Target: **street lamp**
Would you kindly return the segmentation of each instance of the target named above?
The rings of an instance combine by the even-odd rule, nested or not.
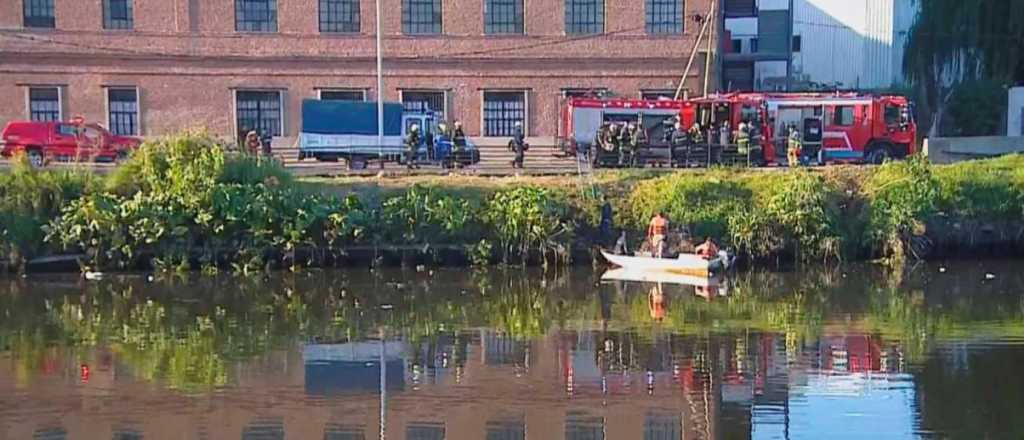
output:
[[[383,171],[384,165],[383,151],[384,131],[384,98],[382,60],[382,40],[381,17],[381,0],[376,0],[376,60],[377,88],[378,92],[377,101],[378,145],[379,155],[379,166]]]

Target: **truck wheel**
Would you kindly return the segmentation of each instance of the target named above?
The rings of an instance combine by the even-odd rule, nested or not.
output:
[[[868,164],[881,165],[888,159],[891,157],[891,147],[887,144],[879,144],[872,147],[872,149],[867,153],[866,161]]]
[[[34,149],[32,150],[28,150],[26,154],[27,154],[28,162],[32,168],[41,168],[45,165],[45,161],[43,153],[39,150]]]

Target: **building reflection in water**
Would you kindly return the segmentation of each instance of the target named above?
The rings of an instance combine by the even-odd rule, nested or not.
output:
[[[315,438],[346,440],[381,438],[380,390],[386,390],[383,437],[392,440],[470,439],[510,440],[531,438],[577,440],[620,439],[671,440],[735,438],[788,438],[796,425],[805,433],[843,428],[866,438],[881,431],[914,435],[921,404],[936,405],[924,399],[923,384],[946,384],[976,368],[983,353],[937,344],[938,359],[928,359],[930,368],[944,374],[920,374],[928,380],[918,385],[908,369],[907,352],[915,347],[860,323],[822,325],[814,332],[764,326],[745,315],[740,326],[718,328],[717,317],[689,326],[679,318],[722,312],[745,293],[734,290],[728,297],[693,298],[669,289],[651,292],[649,284],[631,290],[614,284],[583,300],[544,299],[535,309],[545,311],[546,324],[518,335],[499,325],[427,326],[401,328],[385,341],[305,330],[281,338],[282,342],[236,357],[208,357],[223,364],[222,373],[205,388],[192,389],[164,379],[172,361],[162,357],[156,374],[147,374],[136,353],[115,344],[97,343],[80,347],[39,344],[42,348],[29,354],[0,351],[0,438],[101,439],[165,438],[244,439]],[[851,426],[851,414],[873,423]],[[791,313],[786,303],[771,312]],[[677,312],[689,306],[690,315]]]

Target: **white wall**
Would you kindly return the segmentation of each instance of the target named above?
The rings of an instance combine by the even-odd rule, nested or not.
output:
[[[880,88],[903,82],[902,64],[903,48],[908,30],[916,16],[917,0],[794,0],[794,34],[802,36],[802,52],[794,54],[794,75],[806,75],[810,81],[829,84],[842,83],[843,88]]]
[[[1024,136],[1024,87],[1016,87],[1010,89],[1008,93],[1008,98],[1007,135],[1017,137]]]

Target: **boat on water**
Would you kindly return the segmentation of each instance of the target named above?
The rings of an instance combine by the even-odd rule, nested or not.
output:
[[[635,256],[617,255],[601,251],[604,258],[613,265],[634,272],[660,272],[678,275],[685,275],[709,278],[715,274],[727,270],[731,262],[729,255],[724,252],[720,252],[718,257],[709,260],[695,254],[681,254],[675,258],[656,258],[649,256]]]

